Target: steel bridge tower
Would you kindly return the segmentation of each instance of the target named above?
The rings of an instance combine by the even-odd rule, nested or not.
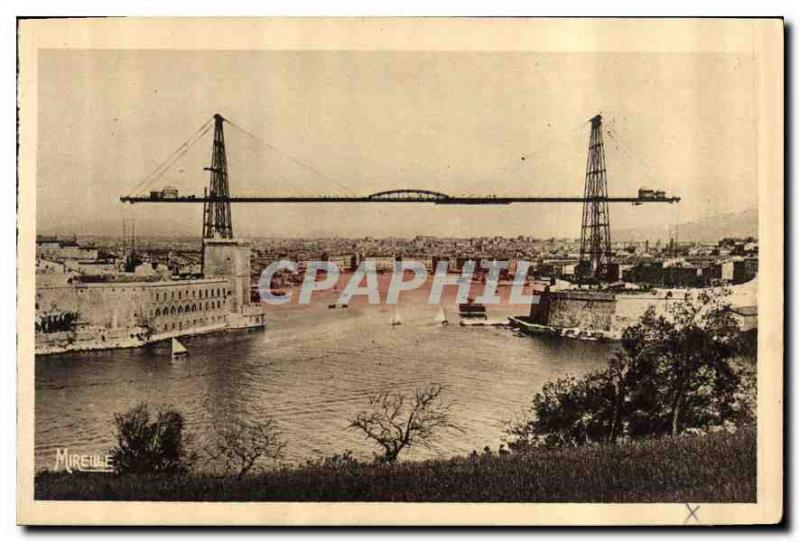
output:
[[[598,114],[591,119],[591,130],[588,151],[581,231],[580,263],[579,267],[582,277],[591,277],[601,280],[608,279],[611,259],[610,220],[607,200],[608,196],[606,170],[602,129],[602,116]]]
[[[224,118],[218,114],[214,114],[214,132],[211,167],[203,168],[210,172],[210,180],[206,195],[211,201],[204,201],[204,214],[203,239],[209,239],[217,238],[228,239],[233,238],[231,211],[230,207],[227,163],[223,127]],[[213,198],[220,198],[216,202]]]

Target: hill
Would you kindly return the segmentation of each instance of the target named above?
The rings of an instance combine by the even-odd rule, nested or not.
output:
[[[534,502],[756,502],[756,436],[754,428],[748,427],[733,433],[718,433],[574,448],[545,450],[505,456],[494,454],[417,462],[402,462],[393,466],[357,463],[335,467],[314,465],[282,469],[242,478],[197,475],[175,478],[120,476],[92,473],[42,472],[35,478],[35,499],[43,500],[230,501],[277,501]]]
[[[682,223],[678,225],[678,241],[683,242],[714,242],[726,237],[758,237],[758,209],[752,209],[744,211],[713,216],[696,221]],[[623,229],[612,231],[612,240],[625,242],[649,240],[653,242],[658,240],[667,241],[670,237],[670,230],[674,231],[674,226],[668,225],[644,225],[640,227]]]

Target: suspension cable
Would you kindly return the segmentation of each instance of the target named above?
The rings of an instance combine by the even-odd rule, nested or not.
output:
[[[519,159],[515,159],[515,164],[507,174],[509,177],[515,174],[525,166],[535,161],[543,155],[547,158],[552,156],[550,149],[574,134],[575,131],[584,127],[590,121],[586,120],[579,123],[569,128],[556,133],[549,137],[545,145],[541,145],[536,149],[521,155]],[[479,180],[468,185],[458,193],[463,193],[477,188],[479,184],[484,184],[484,180]],[[496,173],[507,168],[510,164],[505,163],[496,167],[489,172],[489,175]],[[531,158],[535,158],[532,162]]]
[[[206,122],[185,141],[166,159],[134,186],[129,194],[133,195],[147,189],[154,182],[161,178],[166,171],[179,159],[186,154],[191,147],[200,140],[205,133],[207,133],[212,125],[213,118],[209,118]]]
[[[643,161],[637,156],[628,150],[628,146],[615,130],[607,130],[607,134],[609,138],[619,145],[619,149],[623,152],[644,175],[650,183],[655,183],[656,185],[658,181],[651,175],[649,170]]]
[[[323,179],[334,184],[340,189],[344,190],[344,194],[353,194],[352,189],[345,184],[324,174],[312,166],[291,155],[287,154],[269,143],[269,142],[227,119],[224,119],[226,123],[239,130],[246,135],[257,141],[277,154],[314,173]]]

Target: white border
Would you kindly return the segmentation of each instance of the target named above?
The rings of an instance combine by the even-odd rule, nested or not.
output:
[[[240,0],[222,2],[201,0],[191,1],[191,6],[152,0],[107,2],[91,1],[70,2],[68,9],[60,1],[8,1],[0,7],[4,16],[0,28],[6,45],[0,53],[0,62],[7,76],[2,89],[5,106],[0,114],[5,128],[1,154],[6,180],[6,197],[0,200],[5,207],[0,213],[3,223],[0,232],[0,249],[7,255],[16,254],[15,215],[16,117],[15,107],[16,81],[11,75],[15,70],[15,57],[16,23],[13,17],[18,14],[37,15],[69,14],[74,15],[266,15],[577,15],[632,15],[654,16],[671,14],[728,16],[751,15],[786,15],[789,24],[797,22],[798,2],[765,0],[744,5],[727,1],[714,0],[701,3],[683,0],[665,2],[609,1],[587,5],[583,2],[572,0],[537,2],[533,8],[530,2],[501,2],[497,0],[442,2],[409,0],[399,5],[369,5],[356,1],[327,2],[276,1],[258,8],[251,2]],[[15,284],[1,292],[4,304],[1,347],[7,361],[2,408],[7,427],[14,434],[16,404],[15,400],[16,318],[16,267],[11,257],[6,257],[0,271],[7,284]],[[14,492],[5,491],[2,498],[3,511],[2,532],[5,539],[16,539],[22,537],[22,530],[13,527],[16,503]],[[2,469],[0,475],[7,488],[15,486],[16,445],[5,445],[2,450]],[[792,238],[794,279],[797,277],[799,240]],[[789,389],[797,389],[798,371],[794,369]],[[674,534],[683,538],[699,538],[700,532]],[[794,321],[788,336],[797,336],[800,325]],[[152,532],[140,532],[139,536],[158,539],[162,536]],[[796,290],[791,300],[792,313],[798,296]],[[800,144],[795,138],[790,152],[795,151]],[[789,502],[796,502],[796,493],[792,491]],[[796,56],[792,55],[792,70],[796,69]],[[792,419],[797,419],[795,399]],[[48,538],[56,533],[46,533],[43,537]],[[619,536],[619,531],[606,535]],[[793,131],[793,123],[786,126]],[[643,533],[629,533],[637,537]]]

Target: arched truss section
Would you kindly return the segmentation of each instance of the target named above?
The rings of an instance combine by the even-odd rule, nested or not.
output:
[[[398,190],[391,190],[375,193],[368,196],[368,199],[375,200],[403,200],[416,199],[420,201],[440,201],[449,199],[451,197],[441,192],[420,189],[402,189]]]

